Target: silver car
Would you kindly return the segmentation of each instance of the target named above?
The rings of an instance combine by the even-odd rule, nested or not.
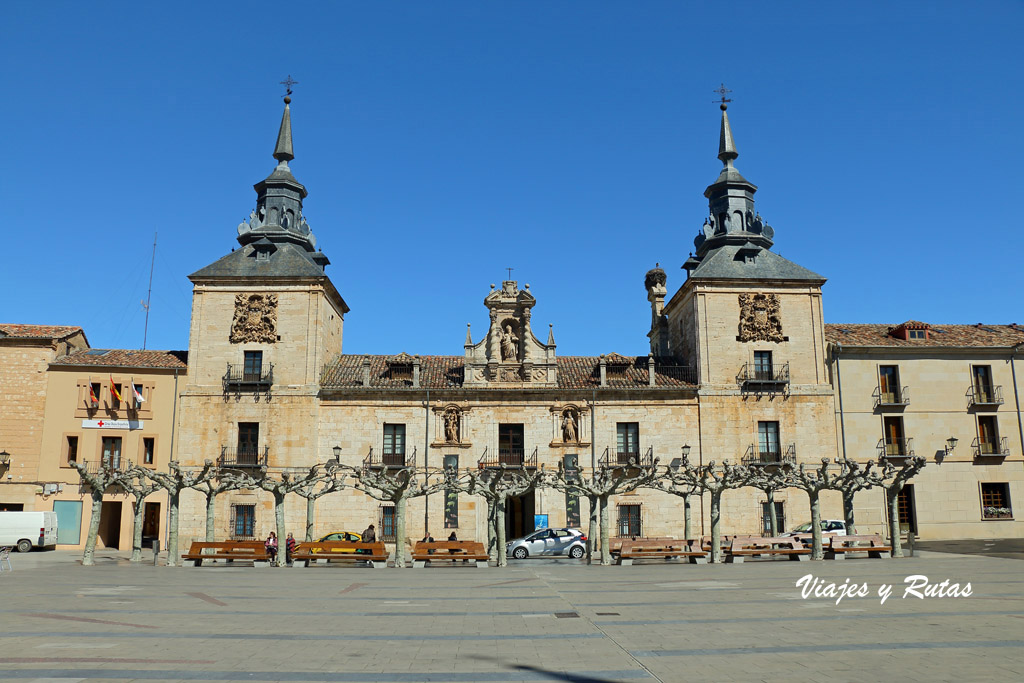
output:
[[[576,559],[582,558],[586,553],[586,544],[587,538],[580,530],[568,528],[544,528],[536,531],[522,538],[514,539],[506,544],[506,554],[517,559],[522,559],[532,556],[566,555]]]

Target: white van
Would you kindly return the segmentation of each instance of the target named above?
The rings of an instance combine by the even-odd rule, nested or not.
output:
[[[52,511],[18,512],[12,512],[2,511],[0,515],[0,547],[13,546],[20,552],[29,552],[33,546],[40,547],[55,546],[57,542],[57,513]]]

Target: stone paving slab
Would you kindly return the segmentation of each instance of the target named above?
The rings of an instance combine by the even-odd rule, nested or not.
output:
[[[172,568],[126,562],[124,554],[104,550],[96,567],[80,567],[77,553],[58,551],[13,556],[15,571],[0,573],[0,679],[26,681],[528,681],[874,681],[890,679],[932,681],[1024,680],[1024,578],[1019,560],[927,552],[902,560],[848,560],[840,563],[753,561],[737,565],[686,565],[656,562],[616,568],[529,560],[485,573],[452,568],[422,571],[339,567],[307,572],[233,567]],[[971,597],[925,598],[901,597],[909,574],[972,585]],[[868,583],[868,597],[802,597],[795,582],[808,573],[827,583]],[[882,605],[876,591],[882,583],[894,586],[892,596]]]

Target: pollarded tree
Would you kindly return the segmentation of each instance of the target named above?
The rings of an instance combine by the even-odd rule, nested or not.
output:
[[[206,499],[206,522],[205,541],[210,542],[215,541],[215,523],[216,501],[217,496],[224,492],[246,488],[256,488],[256,483],[248,471],[226,468],[217,468],[210,471],[211,476],[200,479],[191,487],[203,493]],[[207,460],[206,464],[212,464],[212,461]]]
[[[809,469],[806,463],[801,463],[795,468],[788,464],[784,466],[785,474],[790,486],[801,489],[808,494],[811,518],[812,546],[811,560],[820,560],[824,557],[823,553],[820,504],[820,492],[826,490],[838,490],[840,478],[840,470],[830,466],[830,461],[827,457],[821,459],[821,465],[814,469]]]
[[[660,491],[682,498],[684,509],[684,536],[686,540],[692,540],[692,518],[690,498],[694,495],[699,495],[700,490],[693,482],[695,478],[676,478],[672,476],[676,468],[668,468],[663,474],[652,481],[648,488]]]
[[[885,489],[890,521],[890,529],[892,552],[892,557],[903,557],[900,533],[898,502],[898,497],[907,481],[917,474],[926,465],[926,458],[919,456],[912,456],[905,459],[898,468],[890,459],[885,459],[882,474],[883,481],[880,485]]]
[[[323,471],[319,477],[309,478],[303,481],[293,492],[306,500],[306,522],[305,541],[313,541],[315,521],[315,512],[316,502],[319,498],[331,493],[340,491],[347,486],[345,475],[338,471],[338,466],[333,461],[325,466]]]
[[[655,458],[648,464],[631,463],[627,466],[617,465],[602,465],[588,477],[583,475],[581,470],[574,468],[565,468],[564,463],[560,462],[557,470],[548,481],[549,485],[562,492],[586,495],[590,503],[591,510],[590,527],[591,548],[594,548],[597,520],[599,516],[601,558],[599,562],[603,565],[610,565],[608,502],[612,495],[631,492],[639,488],[649,488],[658,477],[659,460]]]
[[[732,465],[726,459],[719,468],[713,460],[702,466],[691,466],[685,456],[678,468],[671,468],[663,475],[671,480],[673,485],[681,488],[690,487],[698,491],[711,493],[710,513],[711,517],[711,563],[719,563],[723,561],[721,546],[721,498],[724,491],[743,487],[748,485],[754,473],[747,467],[740,465]]]
[[[790,487],[786,474],[786,470],[773,466],[750,465],[752,477],[749,485],[760,490],[765,493],[767,502],[770,536],[775,537],[779,533],[777,513],[776,513],[774,497],[775,492]]]
[[[847,535],[856,535],[854,504],[854,495],[860,491],[884,484],[883,470],[877,468],[873,469],[876,463],[869,460],[863,467],[855,461],[847,459],[837,460],[842,469],[835,483],[837,489],[842,493],[844,517]]]
[[[531,470],[509,468],[503,464],[496,468],[467,469],[464,474],[453,480],[459,490],[482,497],[487,505],[487,547],[490,558],[496,562],[498,566],[507,566],[507,560],[505,552],[505,515],[508,498],[519,496],[544,485],[546,479],[543,468]]]
[[[377,500],[393,503],[395,508],[395,527],[396,545],[394,565],[397,569],[406,567],[405,548],[406,507],[409,499],[428,495],[458,486],[456,481],[457,473],[454,469],[428,470],[423,473],[422,479],[415,476],[413,468],[390,469],[367,466],[355,467],[347,465],[341,465],[340,469],[348,471],[354,479],[353,487]]]
[[[286,470],[282,471],[276,476],[265,468],[261,469],[258,475],[254,476],[253,484],[255,488],[260,488],[271,493],[274,499],[276,534],[279,540],[279,547],[283,547],[286,537],[285,514],[285,498],[288,493],[298,492],[305,487],[318,485],[324,479],[325,475],[320,469],[320,465],[314,465],[302,473]],[[283,558],[285,554],[281,553],[278,557],[277,566],[284,566]]]
[[[168,497],[167,566],[176,566],[178,561],[178,542],[180,495],[183,490],[200,486],[205,480],[214,479],[218,476],[218,469],[214,467],[212,461],[206,460],[203,466],[197,469],[190,469],[182,468],[179,462],[173,461],[168,464],[168,470],[164,472],[153,470],[147,476],[169,493]]]
[[[75,462],[74,466],[80,477],[81,483],[88,487],[91,500],[91,518],[82,560],[83,566],[90,566],[95,564],[94,555],[101,518],[103,496],[105,492],[120,485],[125,479],[125,472],[118,466],[112,466],[108,463],[87,463]]]
[[[143,527],[144,499],[162,487],[149,477],[151,470],[148,468],[132,465],[125,472],[118,484],[122,489],[132,496],[133,524],[132,554],[130,561],[139,563],[142,559],[142,535]]]

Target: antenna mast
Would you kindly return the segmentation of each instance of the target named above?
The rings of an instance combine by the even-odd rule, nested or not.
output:
[[[146,301],[141,303],[146,312],[144,330],[144,338],[142,347],[142,351],[146,349],[146,345],[148,333],[148,322],[152,289],[153,272],[155,263],[155,256],[157,240],[157,231],[154,234],[154,240],[148,291]]]

